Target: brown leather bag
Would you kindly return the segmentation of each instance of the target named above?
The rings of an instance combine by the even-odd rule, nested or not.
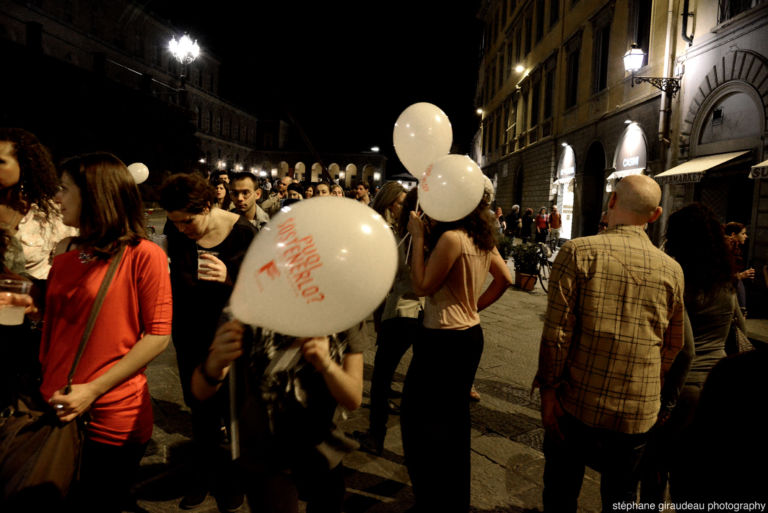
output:
[[[34,396],[20,396],[0,414],[0,509],[20,507],[31,511],[30,505],[51,507],[61,503],[68,493],[71,485],[78,476],[81,451],[87,417],[83,415],[76,420],[65,424],[60,422],[53,407],[37,392]],[[69,372],[65,393],[69,393],[75,371],[82,355],[107,291],[124,252],[124,245],[113,258],[103,280],[91,311],[72,366]]]

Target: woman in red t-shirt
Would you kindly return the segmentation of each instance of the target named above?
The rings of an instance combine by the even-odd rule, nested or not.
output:
[[[541,207],[539,214],[535,217],[534,221],[536,228],[535,242],[546,242],[549,230],[549,217],[547,214],[547,210],[545,207]]]
[[[83,448],[80,480],[74,500],[76,511],[119,512],[152,433],[153,420],[149,392],[144,371],[145,366],[166,348],[171,334],[172,300],[167,258],[160,247],[146,239],[141,198],[137,186],[124,164],[111,154],[101,153],[75,157],[62,164],[61,189],[55,199],[60,203],[64,224],[79,228],[80,236],[60,242],[50,275],[46,299],[45,322],[40,352],[43,380],[40,388],[42,395],[58,408],[59,420],[69,422],[89,411],[90,417]],[[69,372],[94,301],[111,260],[122,245],[125,249],[74,376],[70,394],[64,394]]]

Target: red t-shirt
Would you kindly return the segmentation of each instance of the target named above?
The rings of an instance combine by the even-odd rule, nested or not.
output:
[[[143,239],[137,246],[128,246],[117,269],[73,379],[73,384],[89,382],[103,374],[131,350],[144,334],[167,335],[171,333],[172,299],[167,257],[158,245]],[[92,306],[108,267],[108,262],[101,259],[81,264],[79,251],[74,250],[55,257],[48,280],[45,321],[40,351],[43,379],[41,392],[46,400],[56,391],[64,387]],[[143,368],[97,399],[90,410],[89,438],[97,442],[115,445],[131,442],[145,443],[151,438],[153,419],[149,393]]]
[[[538,229],[543,229],[547,228],[548,222],[548,216],[545,214],[540,214],[535,217],[535,223]]]

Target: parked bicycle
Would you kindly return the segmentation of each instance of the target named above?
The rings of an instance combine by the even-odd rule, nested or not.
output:
[[[547,243],[540,242],[536,245],[538,246],[537,256],[538,258],[536,272],[540,284],[543,290],[546,292],[548,291],[548,285],[552,264],[550,260],[552,253],[552,251]]]

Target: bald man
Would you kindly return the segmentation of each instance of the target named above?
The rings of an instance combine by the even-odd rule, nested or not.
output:
[[[565,243],[558,254],[552,270],[545,322],[540,345],[539,365],[534,385],[541,388],[541,414],[545,432],[544,448],[545,460],[543,503],[545,512],[575,513],[586,463],[601,472],[601,492],[604,511],[615,511],[617,503],[635,502],[638,479],[636,470],[650,429],[656,423],[660,408],[661,384],[675,357],[683,345],[683,272],[676,262],[653,245],[644,231],[644,226],[661,216],[661,191],[655,181],[645,175],[633,175],[620,180],[610,198],[606,216],[607,230],[598,235],[574,239]]]

